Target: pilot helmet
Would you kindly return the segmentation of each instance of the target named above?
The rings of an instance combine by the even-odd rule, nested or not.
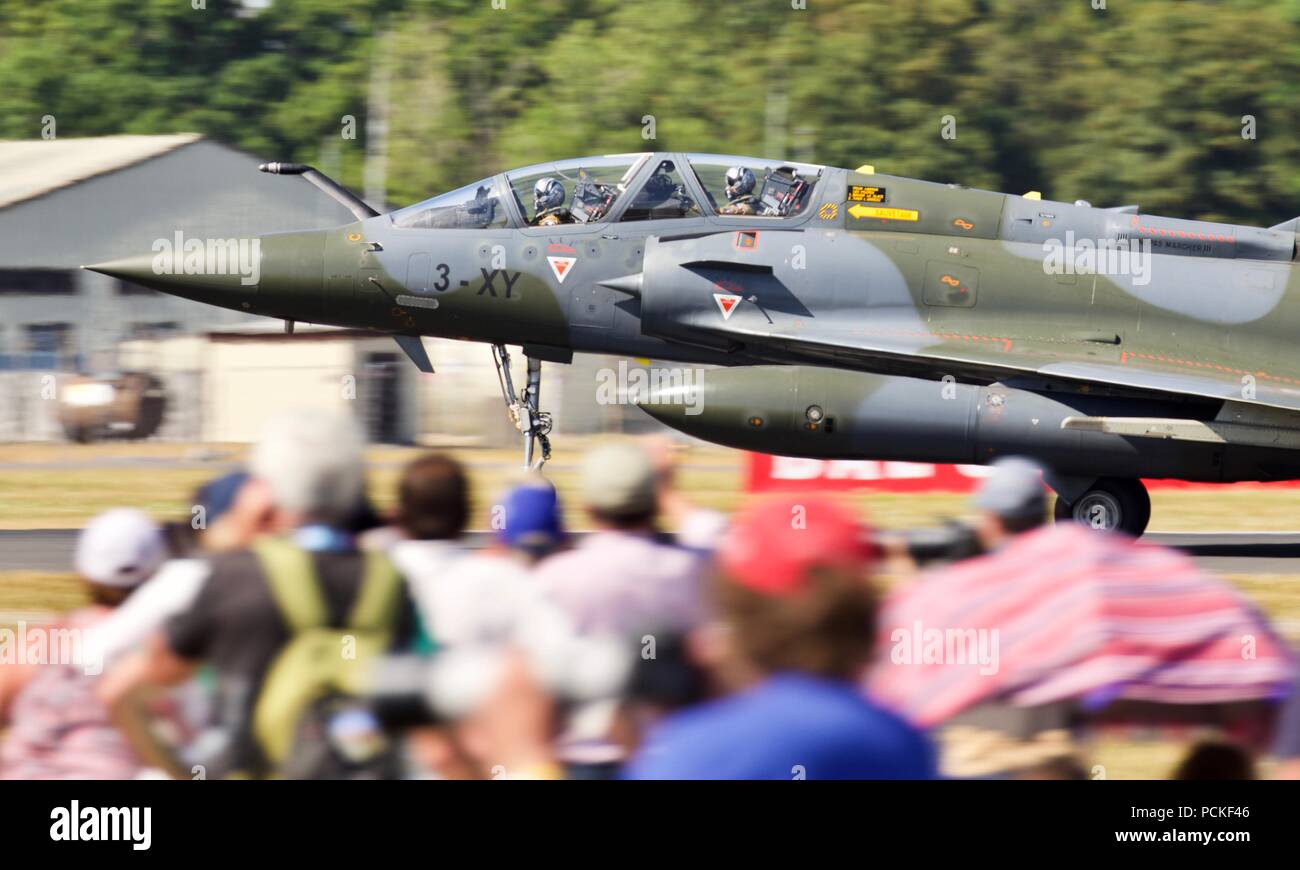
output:
[[[534,190],[534,201],[535,211],[538,212],[559,207],[564,204],[566,193],[563,184],[556,178],[548,176],[539,179],[536,183]]]
[[[751,194],[755,185],[755,177],[752,171],[742,166],[735,166],[728,169],[725,176],[726,182],[725,193],[728,198],[733,200],[739,197]]]

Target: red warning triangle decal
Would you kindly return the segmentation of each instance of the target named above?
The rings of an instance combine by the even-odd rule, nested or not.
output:
[[[743,297],[732,294],[714,293],[714,298],[722,314],[724,320],[728,320]]]
[[[573,266],[576,262],[577,257],[552,256],[548,256],[547,259],[557,280],[562,283],[570,272]]]

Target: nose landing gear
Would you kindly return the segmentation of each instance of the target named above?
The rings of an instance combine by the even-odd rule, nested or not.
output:
[[[510,370],[510,357],[504,344],[493,344],[492,350],[504,401],[510,419],[523,436],[524,448],[523,465],[529,469],[538,469],[551,457],[549,436],[553,423],[552,414],[539,410],[541,376],[541,360],[527,356],[527,382],[521,399],[516,395]],[[539,445],[541,450],[540,458],[535,458],[536,449]]]
[[[1055,510],[1055,518],[1058,522],[1073,521],[1101,530],[1119,530],[1136,537],[1144,532],[1150,520],[1151,506],[1149,494],[1140,480],[1124,478],[1099,478],[1070,500],[1058,494]]]

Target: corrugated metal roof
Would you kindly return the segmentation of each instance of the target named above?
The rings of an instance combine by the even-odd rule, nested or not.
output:
[[[0,209],[39,196],[51,191],[164,154],[202,138],[199,133],[168,135],[132,135],[44,140],[0,140]]]

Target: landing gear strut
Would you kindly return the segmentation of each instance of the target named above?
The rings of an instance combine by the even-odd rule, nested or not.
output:
[[[527,383],[521,399],[516,395],[510,371],[510,357],[504,345],[494,343],[492,350],[504,401],[511,421],[522,434],[524,443],[524,468],[538,469],[551,457],[551,448],[548,436],[553,424],[551,413],[539,411],[541,376],[541,360],[527,356]],[[541,448],[541,458],[535,458],[537,445]]]
[[[1151,515],[1151,502],[1146,489],[1140,480],[1123,478],[1100,478],[1070,502],[1058,495],[1055,510],[1055,518],[1058,522],[1075,521],[1096,529],[1108,530],[1116,529],[1136,537],[1145,531]]]

